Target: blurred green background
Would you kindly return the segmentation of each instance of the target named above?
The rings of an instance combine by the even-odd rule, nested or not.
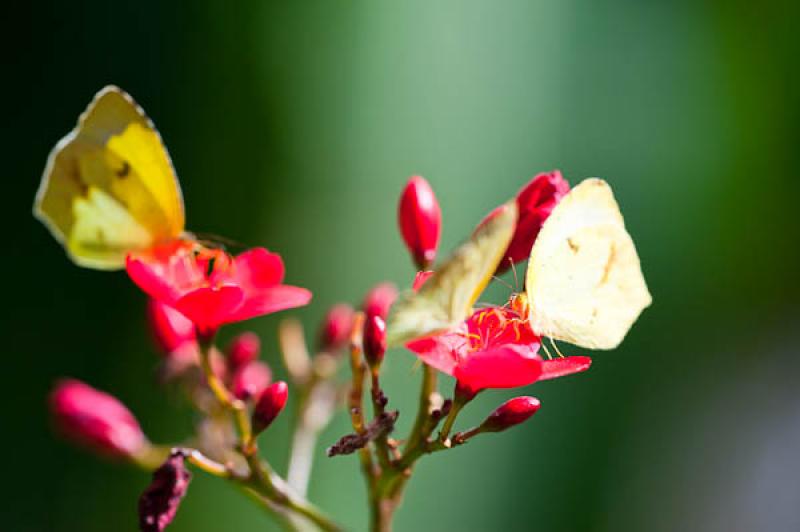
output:
[[[406,287],[413,272],[396,230],[395,205],[404,181],[415,172],[428,178],[439,197],[444,217],[443,250],[451,249],[482,216],[537,172],[559,167],[572,183],[595,174],[611,181],[638,248],[654,300],[618,351],[597,354],[591,372],[524,390],[541,398],[544,407],[529,424],[420,462],[396,521],[397,530],[800,531],[800,394],[798,246],[798,3],[582,1],[447,2],[19,2],[7,7],[4,26],[5,160],[3,334],[6,345],[2,443],[2,530],[134,531],[137,499],[150,475],[97,459],[58,440],[48,427],[45,397],[54,378],[73,375],[120,397],[136,414],[154,441],[174,441],[190,428],[191,412],[154,383],[157,356],[146,335],[142,295],[122,273],[107,274],[75,268],[29,211],[47,154],[102,85],[114,82],[133,94],[157,124],[173,157],[184,190],[190,230],[212,232],[281,252],[286,262],[289,282],[312,288],[315,301],[297,314],[311,330],[328,305],[341,300],[357,303],[370,286],[386,278]],[[271,530],[277,527],[224,482],[198,474],[171,531]],[[341,415],[322,437],[310,497],[352,530],[364,530],[368,516],[355,457],[325,459],[321,449],[348,429]],[[387,390],[407,429],[419,383],[410,354],[390,352]],[[287,419],[281,419],[262,446],[281,471],[285,465]],[[279,315],[245,324],[263,335],[267,360],[278,366],[274,332]],[[513,392],[491,391],[470,406],[461,422],[477,421]],[[501,302],[510,291],[498,283],[484,298]]]

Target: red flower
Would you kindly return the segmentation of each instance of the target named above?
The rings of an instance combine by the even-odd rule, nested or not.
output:
[[[243,253],[234,258],[220,250],[205,248],[193,242],[178,241],[141,253],[128,255],[126,267],[130,278],[150,296],[174,308],[190,319],[202,334],[210,334],[224,324],[240,321],[286,309],[305,305],[311,300],[311,293],[306,289],[282,284],[284,273],[284,265],[279,255],[269,252],[263,248],[256,248]]]
[[[497,273],[502,272],[509,268],[512,263],[516,263],[529,258],[531,250],[541,227],[556,205],[570,190],[569,184],[557,169],[551,172],[541,173],[532,178],[517,194],[516,199],[519,214],[516,229],[505,255],[497,269]],[[480,224],[495,215],[497,209],[491,213]]]
[[[114,397],[75,379],[66,379],[58,382],[50,396],[50,410],[57,428],[68,438],[101,454],[117,457],[133,457],[149,445],[136,419],[126,407]]]
[[[528,385],[540,380],[544,380],[586,370],[592,361],[587,357],[571,357],[544,361],[537,353],[540,346],[540,338],[534,334],[527,321],[513,309],[502,307],[492,307],[477,311],[453,331],[439,335],[410,342],[406,347],[415,353],[423,362],[455,378],[462,389],[474,393],[487,388],[510,388]]]
[[[418,268],[424,269],[430,266],[435,260],[441,229],[441,215],[440,208],[432,189],[427,181],[422,176],[412,176],[408,182],[402,193],[398,210],[398,221],[402,237],[413,257],[414,261]]]

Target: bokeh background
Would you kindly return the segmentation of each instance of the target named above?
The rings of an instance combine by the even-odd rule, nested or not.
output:
[[[174,394],[165,394],[153,381],[157,358],[146,334],[142,296],[123,273],[107,274],[75,268],[29,210],[48,152],[103,84],[116,83],[134,95],[157,124],[173,157],[184,191],[190,227],[278,250],[287,262],[288,280],[314,290],[314,303],[296,313],[311,329],[329,305],[341,300],[357,303],[369,287],[385,278],[407,287],[413,271],[396,230],[395,205],[404,182],[412,173],[426,176],[437,192],[444,213],[444,250],[452,248],[488,210],[512,195],[534,173],[559,167],[572,183],[595,174],[611,181],[637,245],[654,300],[618,351],[598,354],[591,372],[527,389],[544,403],[535,419],[510,433],[479,438],[466,447],[421,461],[396,521],[397,530],[669,531],[800,531],[800,394],[797,171],[800,115],[796,2],[466,1],[432,2],[19,2],[6,9],[3,38],[4,122],[3,289],[2,530],[134,531],[137,499],[150,475],[97,459],[58,440],[48,427],[45,398],[53,379],[70,374],[114,393],[133,409],[154,441],[179,439],[190,427],[191,415]],[[276,525],[225,483],[198,474],[171,531],[272,530]],[[321,449],[348,429],[341,415],[322,437],[310,497],[352,530],[364,530],[367,512],[355,458],[324,459]],[[388,391],[406,429],[419,384],[409,353],[390,352]],[[265,437],[265,450],[280,470],[286,465],[286,418]],[[463,423],[479,420],[512,392],[486,392],[465,412]],[[246,324],[263,335],[267,360],[278,366],[274,331],[278,315]],[[499,303],[510,291],[499,283],[484,298]]]

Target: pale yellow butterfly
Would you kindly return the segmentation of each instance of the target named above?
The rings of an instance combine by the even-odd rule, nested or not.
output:
[[[642,273],[638,256],[610,187],[605,181],[593,178],[585,180],[575,187],[559,202],[543,225],[532,248],[526,278],[526,291],[531,327],[536,334],[553,338],[591,349],[612,349],[617,347],[640,314],[652,301]]]
[[[65,248],[70,258],[79,265],[92,268],[112,270],[124,267],[126,255],[180,237],[184,229],[184,208],[180,189],[170,158],[154,125],[130,96],[115,86],[108,86],[99,91],[79,120],[76,128],[61,140],[50,153],[34,205],[34,213]]]
[[[477,228],[470,238],[458,247],[417,292],[409,291],[402,293],[392,308],[387,321],[387,345],[394,346],[450,329],[465,320],[472,311],[473,305],[491,279],[513,236],[517,218],[516,202],[512,201],[503,206]]]

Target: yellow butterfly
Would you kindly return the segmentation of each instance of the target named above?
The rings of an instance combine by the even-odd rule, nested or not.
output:
[[[387,319],[387,345],[396,346],[414,339],[450,329],[465,320],[472,311],[473,305],[491,279],[513,236],[517,218],[517,207],[515,201],[510,201],[476,229],[471,238],[458,247],[417,292],[409,291],[402,294],[394,304]]]
[[[652,301],[642,273],[638,256],[610,187],[605,181],[593,178],[585,180],[575,187],[559,202],[543,225],[532,248],[526,278],[526,289],[531,327],[537,335],[551,337],[590,349],[612,349],[617,347],[639,315]]]
[[[60,141],[50,153],[34,205],[34,215],[46,225],[54,236],[65,248],[70,258],[80,266],[108,270],[124,268],[127,253],[151,248],[159,243],[179,238],[184,231],[184,208],[180,188],[170,158],[154,125],[130,96],[115,86],[108,86],[99,91],[79,120],[76,128]]]

